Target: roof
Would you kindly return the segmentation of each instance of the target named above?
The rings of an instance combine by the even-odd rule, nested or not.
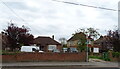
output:
[[[35,38],[33,42],[36,44],[39,44],[43,46],[50,45],[62,45],[60,43],[49,37],[40,36],[36,38]]]
[[[86,38],[86,35],[84,33],[80,32],[81,33],[77,33],[72,36],[68,41],[72,41],[79,40],[81,38]]]
[[[94,43],[98,43],[110,40],[112,40],[112,37],[108,36],[101,36],[100,38],[95,41],[94,42]]]

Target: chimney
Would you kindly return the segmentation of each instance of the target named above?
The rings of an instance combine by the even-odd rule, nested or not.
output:
[[[54,35],[52,35],[52,39],[54,39]]]

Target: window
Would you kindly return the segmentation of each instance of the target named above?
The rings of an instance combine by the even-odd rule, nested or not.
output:
[[[51,51],[56,49],[56,45],[49,45],[48,47],[48,51],[49,49]]]
[[[74,45],[74,41],[70,41],[70,46],[73,46]]]
[[[95,53],[99,53],[99,48],[94,48],[93,51]]]
[[[32,51],[36,51],[36,49],[34,48],[32,48]]]

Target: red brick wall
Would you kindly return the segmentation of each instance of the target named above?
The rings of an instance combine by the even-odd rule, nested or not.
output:
[[[15,61],[85,61],[86,56],[85,58],[85,52],[81,52],[83,53],[20,53],[16,55],[2,55],[2,58],[3,62],[9,62],[12,61],[10,62]]]
[[[16,61],[16,56],[14,55],[2,55],[2,61],[6,61],[11,62],[12,61]]]

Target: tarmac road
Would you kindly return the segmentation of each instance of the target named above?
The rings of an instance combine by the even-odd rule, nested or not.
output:
[[[120,69],[120,68],[114,67],[87,67],[75,66],[69,66],[65,67],[4,67],[1,69]]]
[[[120,69],[120,63],[118,62],[108,62],[96,59],[92,59],[88,62],[14,62],[6,63],[2,63],[2,69]]]

